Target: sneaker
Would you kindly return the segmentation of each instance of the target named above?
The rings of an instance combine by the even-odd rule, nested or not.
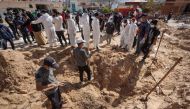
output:
[[[90,81],[94,80],[94,77],[91,77]]]
[[[84,82],[80,82],[81,85],[84,85],[86,83]]]

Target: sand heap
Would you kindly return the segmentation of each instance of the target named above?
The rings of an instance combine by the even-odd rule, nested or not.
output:
[[[81,86],[79,83],[79,75],[71,54],[71,47],[63,48],[34,48],[24,49],[21,51],[1,51],[0,54],[0,109],[46,109],[48,105],[47,99],[43,93],[36,91],[34,74],[39,67],[44,57],[52,55],[60,65],[60,68],[56,70],[55,74],[59,81],[63,81],[66,86],[61,87],[62,95],[64,102],[64,108],[71,109],[120,109],[124,108],[131,109],[188,109],[190,102],[190,78],[189,74],[190,64],[190,54],[189,49],[183,49],[180,45],[188,46],[189,42],[185,43],[180,41],[188,41],[189,35],[184,34],[190,32],[187,30],[176,30],[176,33],[172,33],[169,29],[170,37],[165,36],[161,45],[157,60],[150,68],[150,65],[154,56],[154,52],[151,52],[150,57],[144,62],[140,61],[142,57],[137,57],[132,53],[128,53],[112,48],[116,45],[106,46],[99,52],[93,52],[89,62],[94,75],[94,80]],[[144,73],[151,72],[158,82],[168,70],[178,57],[183,57],[183,60],[160,85],[165,95],[161,95],[155,91],[151,94],[148,102],[145,104],[138,99],[149,91],[156,83],[150,76],[144,76]],[[119,37],[115,37],[114,41],[118,41]],[[176,39],[177,43],[173,43]]]

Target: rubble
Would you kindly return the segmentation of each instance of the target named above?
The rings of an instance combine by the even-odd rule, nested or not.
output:
[[[61,87],[62,95],[64,103],[63,108],[74,109],[140,109],[188,109],[190,100],[189,98],[190,76],[189,72],[190,66],[190,60],[189,38],[190,40],[189,30],[178,30],[167,25],[160,21],[160,27],[169,29],[167,31],[168,36],[164,36],[158,54],[157,61],[151,65],[154,54],[154,49],[144,63],[140,61],[142,57],[137,57],[132,53],[124,52],[117,48],[113,50],[112,48],[116,46],[119,37],[114,37],[114,40],[111,46],[103,46],[100,52],[92,52],[92,56],[89,63],[94,74],[94,80],[86,83],[87,84],[81,86],[79,83],[79,74],[73,62],[71,54],[71,48],[68,47],[64,48],[31,48],[26,50],[10,51],[0,51],[0,109],[46,109],[50,105],[43,93],[36,91],[35,84],[34,74],[41,64],[43,58],[49,55],[56,58],[55,59],[60,65],[60,67],[55,74],[59,81],[63,81],[66,86]],[[179,57],[183,57],[182,61],[160,85],[165,95],[161,95],[155,91],[151,94],[147,103],[140,102],[139,98],[150,91],[156,83],[149,75],[144,75],[150,71],[158,82]],[[170,42],[175,38],[175,44]]]

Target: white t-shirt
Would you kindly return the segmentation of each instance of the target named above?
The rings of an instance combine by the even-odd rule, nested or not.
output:
[[[55,26],[55,30],[58,31],[63,31],[64,30],[63,27],[62,23],[63,25],[63,20],[62,16],[58,16],[53,18],[53,22]]]

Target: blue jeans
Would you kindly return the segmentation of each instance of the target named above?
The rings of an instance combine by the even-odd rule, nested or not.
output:
[[[62,106],[61,95],[59,88],[58,88],[54,90],[53,91],[46,95],[51,102],[52,108],[53,109],[61,109]]]
[[[144,37],[139,37],[138,35],[137,40],[137,45],[136,50],[136,54],[140,54],[140,53],[142,49],[143,44],[139,42],[141,42],[143,38]]]

